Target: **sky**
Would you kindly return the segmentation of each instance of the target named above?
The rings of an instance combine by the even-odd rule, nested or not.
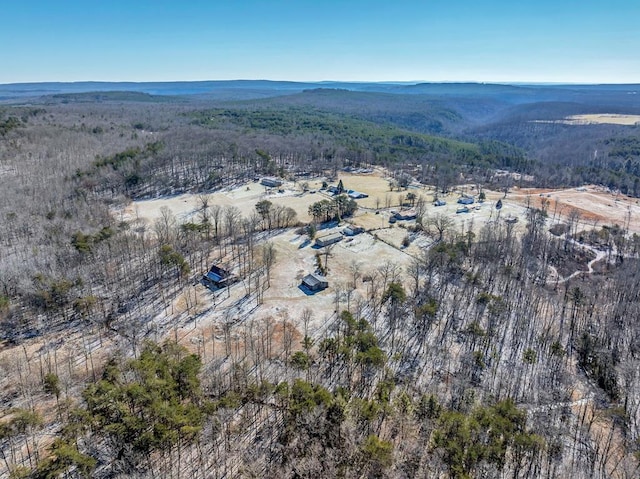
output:
[[[48,0],[6,0],[0,8],[0,83],[59,81],[164,81],[254,79],[305,81],[448,81],[596,83],[640,83],[640,1],[634,0],[208,0],[167,1],[163,0]]]

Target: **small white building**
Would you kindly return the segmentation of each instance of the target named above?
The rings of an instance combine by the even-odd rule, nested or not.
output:
[[[364,228],[356,226],[351,225],[346,227],[342,230],[342,233],[346,236],[355,236],[364,232]]]

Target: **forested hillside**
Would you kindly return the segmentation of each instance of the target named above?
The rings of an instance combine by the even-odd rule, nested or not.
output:
[[[635,478],[640,474],[640,278],[638,260],[640,244],[630,209],[625,224],[600,224],[573,211],[558,211],[549,198],[535,195],[519,223],[500,217],[497,203],[482,204],[493,212],[487,224],[454,226],[454,220],[430,206],[437,197],[459,189],[506,200],[513,186],[575,186],[593,182],[637,197],[640,193],[638,126],[531,123],[595,111],[572,103],[539,107],[511,105],[507,116],[502,97],[475,103],[464,96],[408,99],[410,94],[316,90],[277,99],[219,103],[199,98],[159,98],[145,93],[68,93],[28,105],[4,105],[0,115],[0,477],[212,477],[392,477]],[[314,215],[308,226],[290,206],[264,200],[246,215],[234,203],[216,204],[209,195],[221,191],[243,192],[266,175],[298,186],[306,194],[309,180],[332,183],[344,168],[381,171],[402,197],[398,205],[361,209],[378,220],[395,209],[415,214],[409,226],[382,225],[364,233],[379,245],[383,229],[406,231],[406,243],[392,251],[401,260],[341,265],[350,279],[340,285],[330,277],[326,310],[288,309],[286,298],[273,298],[275,314],[256,316],[278,277],[278,241],[288,245],[329,227]],[[198,202],[198,215],[183,218],[164,208],[152,223],[124,210],[131,202],[190,193]],[[234,271],[236,283],[211,291],[199,282],[214,263]],[[330,247],[315,254],[319,271],[336,271]],[[332,209],[328,219],[341,221],[359,211],[354,200],[349,210]],[[307,193],[327,205],[349,200],[344,196],[329,197],[325,190]]]

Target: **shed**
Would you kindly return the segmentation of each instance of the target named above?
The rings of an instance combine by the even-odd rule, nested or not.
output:
[[[446,205],[446,201],[438,199],[434,202],[434,206],[436,206],[437,207]]]
[[[302,285],[312,291],[319,291],[328,288],[328,282],[324,276],[317,274],[309,274],[302,279]]]
[[[330,245],[339,241],[343,239],[342,235],[339,233],[330,233],[332,234],[325,235],[320,237],[316,239],[316,245],[320,247],[322,247]]]
[[[273,177],[264,177],[266,178],[262,178],[260,183],[264,186],[271,187],[280,187],[283,183],[283,181]]]

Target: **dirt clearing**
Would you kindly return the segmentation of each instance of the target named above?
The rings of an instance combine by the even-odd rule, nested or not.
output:
[[[550,218],[566,219],[574,211],[579,212],[581,221],[600,227],[605,225],[612,226],[616,224],[622,227],[628,226],[630,232],[640,233],[640,200],[620,194],[611,192],[601,187],[591,185],[583,187],[559,190],[545,189],[514,189],[508,196],[506,201],[526,206],[528,204],[539,209],[545,201]]]

